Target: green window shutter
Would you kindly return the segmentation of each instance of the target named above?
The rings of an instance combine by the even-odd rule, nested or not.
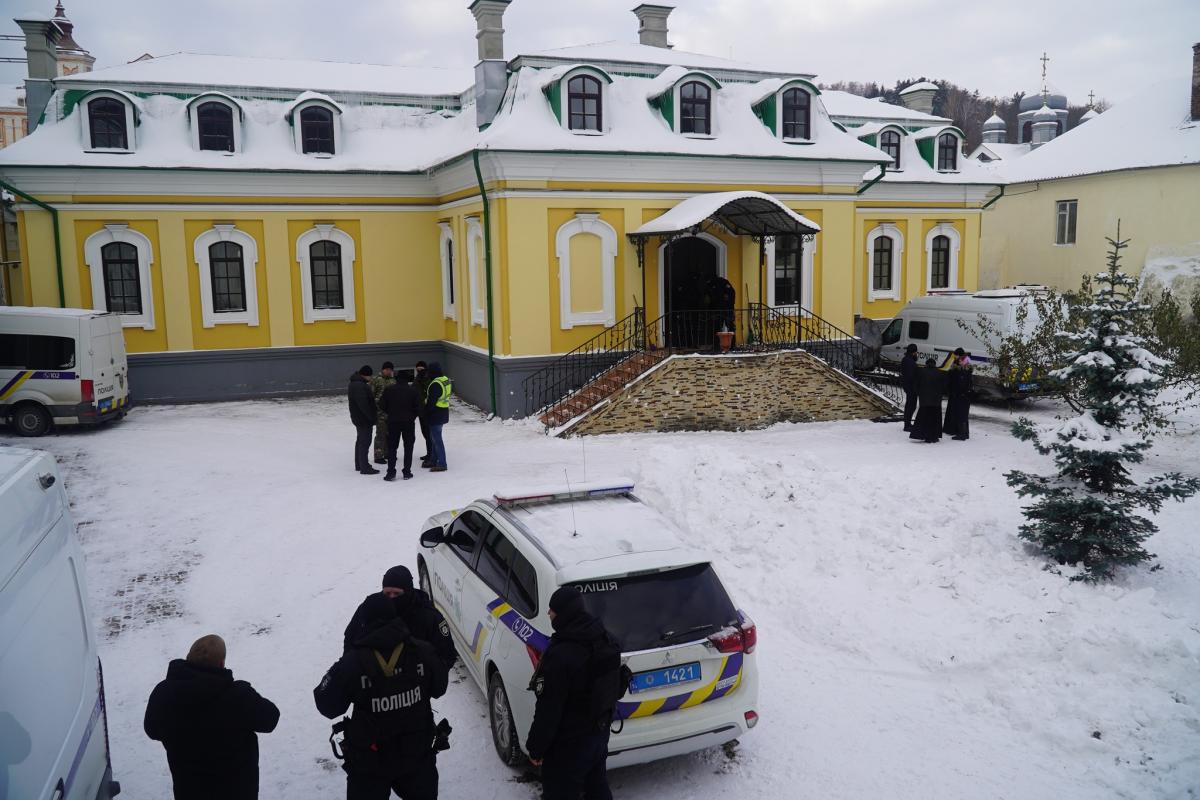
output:
[[[651,105],[659,111],[667,123],[671,130],[675,130],[674,114],[674,89],[673,89],[658,96],[651,101]]]
[[[544,89],[550,103],[552,110],[560,124],[562,123],[562,80],[556,80]]]
[[[773,136],[776,134],[777,109],[776,94],[773,94],[753,107],[754,113],[770,131]]]
[[[862,141],[867,144],[873,147],[878,146],[878,134],[869,134],[863,136],[857,137]]]
[[[924,160],[928,163],[931,168],[935,167],[935,161],[934,161],[936,142],[936,137],[929,137],[922,139],[918,139],[917,144],[918,150]]]
[[[89,92],[85,90],[72,90],[68,89],[64,94],[63,113],[63,117],[69,116],[80,101]]]

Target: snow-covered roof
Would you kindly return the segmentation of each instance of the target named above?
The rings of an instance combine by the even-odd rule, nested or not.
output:
[[[101,316],[110,312],[91,309],[47,307],[17,306],[5,306],[0,308],[0,316],[30,316],[75,317],[75,318]]]
[[[923,81],[910,85],[899,93],[903,95],[919,91],[937,91],[941,88],[934,83],[927,81]]]
[[[1189,109],[1191,86],[1190,73],[1145,88],[1133,99],[1112,108],[1094,119],[1043,145],[1024,157],[1001,169],[1000,173],[1010,184],[1130,169],[1200,163],[1200,122],[1190,120]]]
[[[982,143],[971,153],[970,158],[974,160],[979,152],[984,151],[993,161],[1002,160],[1012,160],[1027,155],[1032,149],[1030,143]]]
[[[982,125],[985,130],[993,128],[1002,128],[1006,127],[1005,121],[994,112]]]
[[[1081,115],[1080,122],[1085,121],[1093,119],[1099,116],[1099,112],[1096,111],[1095,108],[1089,108]]]
[[[903,106],[886,103],[880,98],[867,98],[847,92],[832,90],[822,90],[821,98],[832,117],[839,121],[846,119],[905,122],[916,125],[946,124],[950,119],[910,109]]]
[[[474,77],[471,68],[407,67],[335,62],[213,55],[192,53],[178,53],[58,78],[56,84],[67,88],[95,84],[107,85],[130,84],[200,87],[220,87],[227,91],[261,89],[311,91],[336,93],[408,95],[460,95],[473,85]]]
[[[1032,119],[1036,121],[1057,121],[1058,115],[1047,105],[1043,105],[1032,115]]]
[[[759,192],[740,192],[739,191],[701,194],[684,200],[662,215],[644,224],[632,233],[635,235],[650,235],[672,233],[691,229],[712,217],[725,206],[738,200],[751,199],[761,200],[771,204],[797,224],[809,228],[813,232],[818,232],[822,229],[814,222],[792,210],[775,198],[767,194]]]
[[[696,69],[776,74],[781,73],[793,74],[797,77],[812,78],[812,74],[801,71],[779,70],[756,64],[678,50],[621,41],[607,41],[532,52],[518,57],[516,61],[526,60],[551,59],[575,62],[599,63],[610,62],[642,65],[679,66]]]

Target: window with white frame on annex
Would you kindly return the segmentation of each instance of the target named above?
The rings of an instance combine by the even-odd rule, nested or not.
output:
[[[895,170],[901,170],[901,136],[899,132],[892,130],[885,130],[880,135],[880,149],[892,159],[891,169]]]
[[[567,83],[567,103],[568,129],[575,131],[590,131],[599,132],[603,130],[603,86],[600,79],[590,74],[579,74],[571,77]]]
[[[85,262],[90,270],[94,309],[120,314],[123,327],[140,327],[147,330],[154,329],[153,296],[151,278],[152,250],[150,240],[124,223],[107,224],[84,241]]]
[[[775,236],[774,245],[774,271],[773,280],[774,284],[773,305],[778,306],[802,305],[801,279],[802,275],[803,243],[802,237],[794,235]]]
[[[83,124],[86,149],[98,151],[131,152],[134,148],[134,131],[136,119],[132,101],[116,92],[103,92],[90,95],[81,102],[81,117]]]
[[[571,220],[562,225],[556,233],[556,254],[559,264],[558,274],[560,291],[560,327],[565,330],[584,325],[600,325],[613,326],[616,322],[615,262],[619,240],[616,231],[596,213],[580,212]]]
[[[236,132],[239,112],[227,102],[216,100],[207,100],[196,105],[193,112],[195,116],[196,144],[198,150],[231,153],[236,152],[238,137]]]
[[[927,257],[927,287],[928,291],[943,290],[953,290],[958,288],[959,255],[961,244],[961,237],[952,223],[942,222],[930,229],[925,238]]]
[[[1077,210],[1078,200],[1056,201],[1056,233],[1055,244],[1060,245],[1072,245],[1076,243]]]
[[[332,224],[320,222],[297,238],[296,258],[301,270],[301,280],[304,322],[309,323],[324,320],[338,320],[353,322],[356,318],[354,271],[356,248],[352,237]]]
[[[937,141],[937,162],[939,171],[954,171],[958,169],[959,139],[955,134],[947,132],[940,135]]]
[[[455,291],[455,259],[453,230],[451,224],[447,222],[443,222],[438,224],[440,231],[439,242],[440,264],[442,292],[443,318],[453,320],[457,319]]]
[[[792,88],[782,92],[782,112],[781,135],[784,140],[807,140],[811,138],[811,95],[802,88]]]
[[[483,251],[485,244],[483,229],[479,217],[466,217],[467,228],[466,242],[468,261],[468,288],[471,324],[486,328],[488,324],[486,289],[486,256]]]
[[[703,135],[712,135],[712,88],[702,81],[688,81],[679,88],[680,132],[684,134]]]
[[[901,257],[903,250],[903,238],[898,228],[889,223],[883,223],[872,230],[867,239],[868,275],[868,302],[883,299],[898,300],[901,281]]]
[[[242,324],[258,326],[258,312],[256,271],[258,248],[254,238],[230,223],[217,224],[197,237],[192,250],[199,272],[202,325],[207,329],[220,324]]]

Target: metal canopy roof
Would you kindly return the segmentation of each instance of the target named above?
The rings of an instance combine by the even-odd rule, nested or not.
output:
[[[628,235],[631,240],[637,241],[655,237],[668,239],[698,232],[709,222],[718,223],[734,234],[760,238],[784,235],[811,235],[820,231],[820,226],[789,208],[775,198],[760,192],[725,192],[698,195],[683,201],[662,216],[648,222]]]

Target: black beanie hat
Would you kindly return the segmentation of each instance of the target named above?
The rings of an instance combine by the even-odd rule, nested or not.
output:
[[[905,350],[906,353],[914,353],[918,351],[917,345],[910,343]]]
[[[366,377],[373,375],[373,370],[371,366],[367,365],[363,365],[358,371],[359,375]]]
[[[381,369],[394,369],[394,364],[390,361],[386,361],[381,365]]]
[[[424,368],[427,366],[425,361],[421,360],[420,360],[415,363],[415,368]]]
[[[407,592],[413,590],[414,586],[413,578],[410,570],[406,566],[398,565],[387,570],[383,576],[382,585],[383,588],[397,588],[402,589]]]
[[[556,615],[565,619],[572,617],[583,610],[582,595],[578,588],[571,586],[563,586],[556,590],[552,595],[549,602],[549,607]]]
[[[396,618],[396,609],[391,599],[381,593],[377,593],[369,596],[364,600],[360,608],[362,624],[370,629],[378,624],[388,622]]]

